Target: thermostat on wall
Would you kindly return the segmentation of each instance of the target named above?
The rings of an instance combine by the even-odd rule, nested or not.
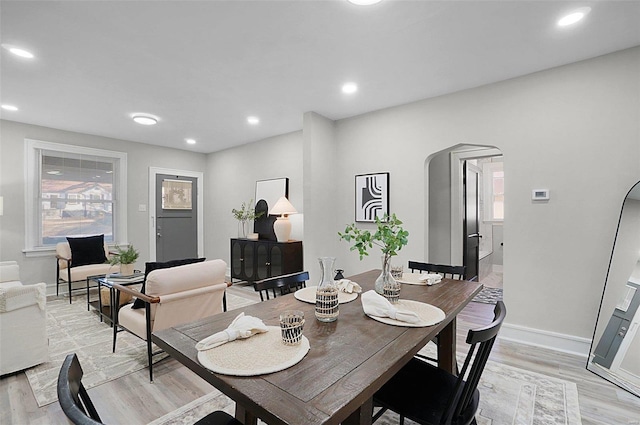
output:
[[[536,201],[537,200],[549,200],[549,190],[547,189],[536,189],[532,190],[532,200]]]

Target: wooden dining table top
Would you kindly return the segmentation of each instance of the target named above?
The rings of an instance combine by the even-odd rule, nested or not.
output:
[[[434,286],[402,285],[400,297],[430,304],[443,309],[446,318],[434,326],[414,328],[389,325],[373,320],[364,314],[360,298],[339,306],[339,319],[331,323],[323,323],[315,320],[314,305],[300,301],[291,294],[223,313],[198,321],[155,332],[151,337],[154,343],[237,403],[236,417],[240,411],[248,418],[259,418],[271,425],[282,424],[300,424],[311,425],[347,423],[369,423],[365,415],[370,415],[373,394],[423,347],[443,330],[448,331],[448,337],[439,338],[441,344],[448,344],[446,351],[455,359],[455,317],[482,288],[481,283],[445,279]],[[292,309],[303,310],[306,320],[303,333],[309,341],[311,348],[301,362],[280,372],[250,377],[239,377],[213,373],[198,362],[195,345],[199,341],[226,328],[240,312],[260,318],[267,325],[278,326],[280,312]],[[373,288],[380,271],[373,270],[348,278],[362,286],[363,292]]]

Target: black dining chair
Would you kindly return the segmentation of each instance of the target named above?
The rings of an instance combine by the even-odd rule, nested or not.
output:
[[[506,308],[503,302],[499,300],[494,310],[494,320],[484,327],[469,330],[466,341],[470,347],[461,371],[457,376],[435,366],[414,357],[374,395],[374,406],[382,407],[373,417],[373,423],[388,409],[400,414],[400,425],[404,424],[405,417],[423,425],[461,425],[476,424],[475,415],[478,408],[480,395],[477,387],[498,333],[506,315]]]
[[[441,274],[443,278],[447,278],[459,280],[465,280],[466,266],[461,266],[445,265],[428,263],[412,261],[408,261],[408,268],[413,272],[417,271],[422,272],[426,272],[437,273]]]
[[[276,290],[279,290],[280,294],[283,295],[302,288],[306,287],[306,283],[309,279],[309,273],[305,271],[296,273],[278,276],[254,282],[254,290],[260,293],[261,301],[264,301],[263,292],[266,294],[266,300],[270,299],[269,291],[273,292],[273,297],[276,298]]]
[[[83,371],[76,354],[72,353],[67,355],[63,363],[58,376],[57,389],[58,400],[63,411],[69,420],[76,425],[101,425],[103,423],[81,380],[83,375]],[[196,422],[195,425],[241,425],[241,423],[225,412],[221,411],[214,411]]]

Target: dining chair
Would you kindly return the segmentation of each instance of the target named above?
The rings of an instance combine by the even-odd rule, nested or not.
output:
[[[76,354],[72,353],[67,355],[63,362],[58,376],[57,387],[57,393],[60,406],[67,417],[73,424],[80,425],[99,425],[103,423],[99,415],[82,382],[83,371]],[[195,425],[241,425],[241,423],[231,416],[222,411],[214,411],[196,422]]]
[[[478,408],[480,394],[477,387],[498,333],[506,315],[506,308],[503,302],[499,300],[494,310],[494,320],[486,326],[468,331],[466,342],[470,347],[460,373],[456,376],[431,364],[414,357],[374,395],[374,406],[382,407],[373,417],[373,423],[388,409],[400,414],[400,425],[404,424],[404,417],[423,425],[461,425],[476,424],[475,415]]]
[[[293,288],[295,290],[306,287],[306,283],[309,279],[309,273],[305,271],[306,272],[301,272],[278,276],[254,282],[254,290],[260,293],[261,301],[264,301],[263,292],[266,294],[266,299],[269,300],[269,291],[271,290],[275,299],[276,295],[276,289],[280,290],[281,295],[290,293]]]
[[[408,261],[408,268],[413,272],[417,271],[422,272],[429,272],[442,274],[443,278],[447,278],[459,280],[465,280],[466,266],[458,266],[446,265],[427,263],[412,261]]]

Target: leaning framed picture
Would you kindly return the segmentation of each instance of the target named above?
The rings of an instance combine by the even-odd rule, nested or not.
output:
[[[355,175],[355,222],[374,222],[376,217],[382,219],[385,214],[389,214],[389,172],[382,173]]]

